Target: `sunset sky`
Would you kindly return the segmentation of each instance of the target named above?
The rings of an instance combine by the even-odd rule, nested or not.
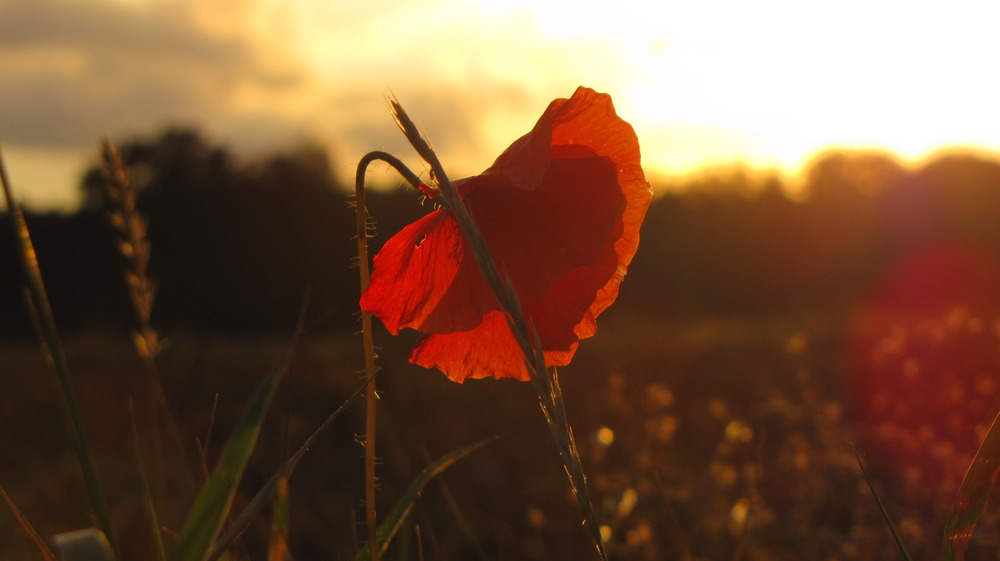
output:
[[[529,130],[551,99],[569,96],[579,84],[612,94],[617,110],[637,130],[648,175],[677,174],[739,163],[796,175],[816,152],[830,146],[883,148],[913,162],[943,148],[965,146],[1000,154],[999,8],[994,0],[925,2],[849,0],[834,3],[793,0],[550,2],[539,0],[0,0],[0,143],[15,189],[23,203],[37,209],[70,209],[79,199],[79,175],[95,158],[98,138],[151,137],[170,125],[192,125],[247,156],[315,140],[329,147],[339,177],[350,178],[355,163],[367,151],[386,148],[421,169],[386,111],[385,96],[393,93],[428,135],[455,178],[481,171],[512,141]]]

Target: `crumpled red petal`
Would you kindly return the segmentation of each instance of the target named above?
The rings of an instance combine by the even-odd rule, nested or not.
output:
[[[411,328],[423,332],[447,333],[470,330],[480,323],[485,313],[498,307],[497,301],[483,279],[454,218],[444,210],[436,210],[406,227],[387,241],[375,258],[370,284],[361,299],[361,309],[377,316],[391,333],[396,334],[403,328]]]
[[[597,316],[617,298],[619,285],[638,246],[639,229],[652,195],[641,169],[638,143],[631,126],[616,116],[609,96],[580,87],[571,98],[553,101],[530,133],[515,142],[481,175],[454,182],[482,232],[498,264],[510,276],[525,311],[537,331],[549,366],[569,364],[580,339],[595,334]],[[456,381],[484,377],[529,379],[523,356],[453,217],[445,211],[436,211],[410,225],[388,241],[375,259],[371,283],[361,300],[361,308],[378,316],[392,333],[409,327],[424,333],[409,359],[416,364],[437,368]]]

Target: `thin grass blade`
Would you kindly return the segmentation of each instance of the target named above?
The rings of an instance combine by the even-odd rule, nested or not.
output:
[[[22,529],[34,543],[40,554],[45,561],[58,561],[55,555],[45,542],[30,523],[24,516],[2,486],[0,486],[0,498],[2,498],[16,519],[19,525]]]
[[[290,515],[290,505],[288,487],[288,473],[286,469],[281,469],[274,504],[270,541],[267,561],[285,561],[288,550],[287,543]]]
[[[1000,414],[998,414],[989,430],[965,476],[958,492],[955,505],[948,518],[945,526],[943,550],[943,558],[947,561],[963,561],[966,549],[972,537],[1000,471]]]
[[[852,445],[852,449],[863,476],[895,541],[903,556],[906,561],[912,561],[912,558],[888,512],[875,489],[867,471],[856,449],[854,449]]]
[[[142,494],[143,504],[145,508],[150,528],[150,532],[157,554],[158,561],[166,561],[166,553],[160,529],[159,516],[156,509],[146,468],[143,460],[133,403],[130,399],[129,408],[131,427],[131,432],[133,452],[135,456]]]
[[[574,494],[576,498],[587,529],[602,560],[608,560],[607,551],[601,535],[600,526],[589,492],[586,476],[571,427],[566,416],[565,406],[558,378],[557,370],[553,367],[539,376],[548,376],[547,382],[550,387],[550,396],[553,410],[546,415],[551,434],[555,440]]]
[[[186,520],[177,543],[170,557],[170,561],[202,561],[209,556],[214,541],[218,535],[227,516],[248,460],[255,445],[266,413],[275,395],[280,379],[289,366],[295,344],[279,365],[262,381],[248,407],[226,443],[214,471],[196,498],[195,503]]]
[[[279,472],[275,474],[269,482],[262,487],[244,509],[220,536],[214,545],[209,560],[213,561],[221,557],[230,544],[248,527],[253,520],[263,509],[264,505],[268,503],[278,490],[279,481],[283,471],[287,472],[289,479],[300,461],[327,428],[332,425],[333,421],[356,400],[367,386],[367,381],[360,385],[348,399],[336,410],[305,440],[296,453],[289,458]]]
[[[36,253],[22,212],[14,196],[3,160],[0,154],[0,180],[19,247],[22,265],[29,294],[29,300],[45,349],[57,375],[68,414],[69,431],[73,438],[91,503],[103,532],[116,556],[120,558],[116,534],[96,465],[72,380],[38,263]]]
[[[438,484],[443,497],[449,509],[452,513],[465,538],[474,550],[479,561],[489,561],[489,557],[484,549],[482,545],[470,526],[448,485],[443,481]],[[415,526],[415,536],[418,544],[418,551],[422,556],[422,549],[419,545],[422,540],[419,525]],[[429,455],[426,456],[425,461],[430,461]]]
[[[377,536],[380,552],[384,552],[412,509],[416,500],[429,482],[453,464],[485,446],[500,437],[496,436],[457,449],[439,458],[427,466],[413,481],[388,515],[379,526]],[[369,561],[371,557],[367,544],[355,556],[355,561]]]

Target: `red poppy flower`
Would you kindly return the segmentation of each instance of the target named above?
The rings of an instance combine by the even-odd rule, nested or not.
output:
[[[531,132],[516,141],[483,174],[452,182],[482,233],[499,267],[510,277],[525,314],[538,333],[548,367],[569,364],[579,340],[596,333],[595,318],[616,299],[620,283],[637,248],[640,226],[653,194],[641,168],[638,142],[632,127],[616,115],[610,97],[581,86],[570,99],[553,100]],[[489,286],[482,275],[453,215],[441,208],[411,224],[389,239],[375,259],[370,285],[361,298],[361,308],[378,316],[392,334],[409,327],[422,333],[409,361],[438,369],[457,382],[482,377],[529,379],[524,357]]]

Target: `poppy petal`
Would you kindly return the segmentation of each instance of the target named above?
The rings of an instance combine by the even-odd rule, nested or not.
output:
[[[428,368],[435,368],[443,372],[455,382],[462,383],[467,379],[492,378],[513,378],[523,381],[530,379],[525,363],[525,357],[511,332],[501,311],[497,310],[486,314],[481,324],[471,331],[442,334],[425,334],[418,341],[409,359],[412,363]],[[568,364],[575,350],[575,343],[570,351],[562,352],[543,352],[548,366],[559,366]]]
[[[625,203],[616,181],[614,164],[605,158],[581,158],[553,162],[533,193],[515,188],[488,175],[481,176],[477,184],[467,189],[464,198],[497,261],[510,276],[526,313],[531,319],[546,350],[566,350],[579,339],[573,330],[591,305],[600,289],[616,270],[612,241],[621,229],[620,219]]]
[[[453,216],[442,210],[437,210],[409,225],[389,239],[375,258],[370,284],[361,297],[360,308],[378,317],[392,334],[397,334],[401,328],[412,328],[419,331],[446,332],[469,330],[479,324],[484,313],[497,307],[495,296],[488,290],[469,251]],[[440,306],[443,299],[449,304]]]
[[[409,359],[412,363],[429,368],[437,368],[454,381],[461,383],[470,378],[495,378],[512,377],[523,380],[529,380],[523,354],[507,324],[502,311],[495,310],[486,314],[480,324],[471,330],[444,334],[424,334],[418,341]]]
[[[569,364],[580,339],[595,334],[597,316],[616,299],[621,281],[638,246],[640,225],[653,195],[641,169],[638,141],[631,126],[616,115],[609,96],[580,87],[570,99],[553,100],[532,130],[509,147],[483,174],[453,182],[484,236],[496,262],[511,279],[525,311],[540,338],[548,366]],[[408,326],[424,333],[411,355],[410,362],[440,369],[455,381],[486,377],[528,379],[524,357],[452,216],[439,210],[399,232],[376,257],[371,286],[362,297],[362,309],[375,313],[393,334]]]

